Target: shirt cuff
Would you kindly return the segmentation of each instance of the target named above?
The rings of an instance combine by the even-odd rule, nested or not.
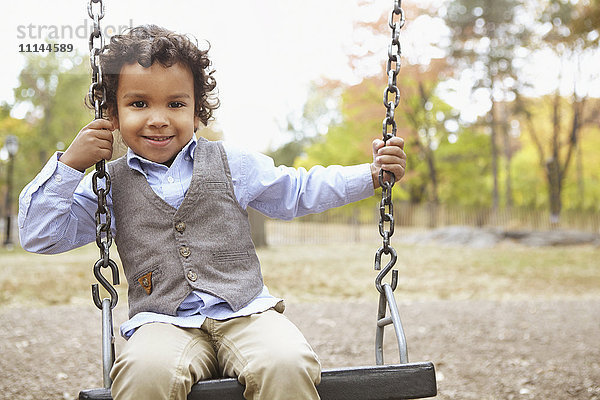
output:
[[[346,190],[347,202],[350,203],[365,199],[372,196],[374,194],[374,190],[370,164],[366,163],[364,164],[356,165],[344,167],[344,175],[346,183]]]

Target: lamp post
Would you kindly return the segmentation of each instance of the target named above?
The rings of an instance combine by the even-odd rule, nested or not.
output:
[[[5,207],[6,213],[6,232],[4,244],[5,247],[12,247],[11,232],[12,206],[12,192],[14,168],[14,158],[19,146],[17,137],[13,135],[8,135],[5,140],[5,144],[4,146],[9,156],[9,159],[7,171],[7,186]]]

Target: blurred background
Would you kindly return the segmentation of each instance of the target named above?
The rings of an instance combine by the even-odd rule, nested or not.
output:
[[[398,298],[412,361],[432,360],[436,367],[440,399],[600,399],[600,268],[600,0],[431,0],[401,2],[407,21],[400,34],[402,65],[398,78],[400,101],[395,113],[399,135],[405,139],[408,162],[406,177],[393,188],[395,230],[392,242],[398,252]],[[316,165],[370,163],[372,139],[380,137],[386,112],[382,98],[388,81],[385,71],[391,37],[388,20],[394,1],[382,0],[124,1],[104,0],[106,15],[100,22],[106,37],[141,24],[153,23],[194,36],[202,47],[210,47],[221,106],[201,135],[269,154],[279,164],[307,168]],[[82,103],[90,85],[88,37],[92,29],[84,0],[22,0],[2,4],[0,47],[3,63],[0,81],[0,256],[0,399],[74,398],[80,389],[101,386],[99,313],[90,299],[91,270],[99,252],[94,243],[58,256],[27,254],[19,247],[16,217],[19,193],[56,151],[64,151],[81,128],[94,117]],[[374,284],[373,255],[381,243],[378,231],[380,197],[373,198],[290,222],[273,221],[251,212],[251,222],[265,281],[272,294],[286,298],[289,314],[309,339],[326,367],[371,365],[377,294]],[[115,311],[115,327],[127,319],[127,283],[117,286],[121,300]],[[388,354],[394,354],[394,343],[387,344]],[[117,351],[125,342],[117,337]]]
[[[599,49],[600,4],[595,0],[501,0],[495,1],[473,0],[404,2],[407,23],[401,33],[402,68],[398,78],[401,100],[396,115],[399,135],[405,138],[409,165],[405,179],[394,188],[394,199],[402,204],[400,225],[430,227],[450,225],[500,226],[509,229],[575,229],[597,234],[599,228],[600,190],[600,53]],[[381,134],[385,111],[381,97],[386,84],[385,65],[390,37],[388,1],[340,0],[291,2],[265,0],[228,5],[222,2],[180,1],[173,5],[153,1],[105,2],[107,16],[100,22],[107,37],[137,24],[156,23],[197,38],[201,46],[210,46],[222,105],[213,122],[200,134],[212,139],[224,139],[271,155],[278,164],[308,167],[317,164],[356,164],[370,161],[370,141]],[[7,5],[2,17],[2,53],[6,60],[0,84],[0,206],[4,236],[8,216],[16,213],[18,193],[36,174],[54,151],[63,150],[92,116],[82,103],[90,83],[88,38],[91,28],[85,2],[63,0],[44,4],[27,0]],[[333,215],[365,223],[377,218],[370,201],[333,211]],[[47,43],[63,45],[72,51],[36,52],[34,46]]]

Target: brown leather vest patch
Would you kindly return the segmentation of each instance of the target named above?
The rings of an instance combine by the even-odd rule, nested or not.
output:
[[[148,295],[150,295],[152,291],[152,272],[150,272],[137,279],[140,284],[145,290]]]

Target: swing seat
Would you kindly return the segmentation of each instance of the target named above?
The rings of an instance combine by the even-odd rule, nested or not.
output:
[[[332,369],[322,371],[322,382],[316,387],[323,400],[346,400],[350,399],[373,400],[392,400],[426,398],[436,396],[437,390],[434,365],[430,362],[416,363]],[[243,400],[244,387],[235,378],[227,378],[214,380],[200,381],[193,386],[191,392],[188,396],[188,400]],[[112,400],[110,389],[92,389],[80,391],[78,400]]]

